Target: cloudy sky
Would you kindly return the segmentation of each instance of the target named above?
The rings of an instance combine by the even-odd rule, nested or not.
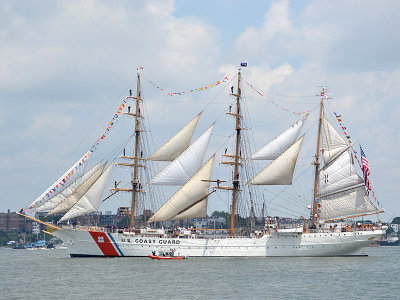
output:
[[[198,88],[227,76],[233,80],[240,62],[247,61],[249,66],[243,70],[243,77],[275,102],[296,111],[312,110],[319,104],[316,95],[322,85],[329,86],[332,98],[329,102],[329,110],[341,113],[353,139],[361,143],[370,163],[372,184],[379,200],[387,211],[384,220],[400,214],[397,192],[400,157],[396,154],[400,144],[399,122],[400,108],[396,87],[400,86],[399,1],[253,1],[231,0],[209,1],[0,1],[0,141],[0,211],[17,210],[28,205],[85,152],[102,133],[129,89],[134,87],[137,67],[143,66],[142,86],[151,125],[152,142],[157,146],[204,108],[204,118],[199,124],[198,135],[216,119],[221,125],[216,131],[216,139],[224,140],[228,133],[229,119],[222,117],[230,102],[228,84],[215,87],[206,92],[196,92],[182,96],[168,97],[152,86],[149,80],[172,92]],[[290,113],[279,110],[247,87],[246,95],[250,115],[254,111],[253,130],[264,124],[264,131],[254,133],[257,148],[263,143],[258,138],[270,138],[296,120]],[[112,149],[127,137],[115,137],[121,132],[130,128],[128,121],[120,121],[102,148]]]

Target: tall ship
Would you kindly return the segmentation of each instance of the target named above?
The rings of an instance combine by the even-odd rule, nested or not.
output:
[[[284,186],[292,184],[298,158],[305,137],[299,135],[308,116],[303,116],[277,137],[256,152],[251,152],[249,140],[245,134],[251,130],[246,122],[247,113],[243,106],[241,68],[238,69],[236,89],[232,86],[230,96],[233,100],[226,115],[232,118],[232,152],[226,147],[218,164],[231,169],[229,178],[220,179],[213,177],[216,154],[206,157],[208,146],[212,137],[214,123],[191,144],[192,137],[203,112],[201,112],[156,151],[147,156],[148,144],[144,138],[148,131],[145,127],[144,100],[141,91],[141,76],[138,70],[136,94],[127,96],[102,137],[62,176],[29,206],[22,214],[46,225],[46,232],[57,237],[63,241],[72,257],[92,256],[109,257],[146,257],[152,253],[173,252],[179,256],[196,257],[337,256],[354,256],[365,255],[364,247],[378,240],[384,235],[387,228],[380,225],[358,226],[345,220],[382,213],[370,198],[367,179],[358,175],[355,168],[353,146],[334,127],[325,114],[326,90],[322,88],[315,131],[317,134],[315,156],[308,159],[313,165],[312,179],[313,193],[307,215],[302,216],[302,223],[291,226],[281,226],[278,218],[264,217],[265,223],[257,229],[252,221],[246,230],[240,222],[239,207],[248,207],[248,219],[255,219],[255,203],[260,203],[260,198],[264,198],[263,190],[269,186]],[[104,200],[111,201],[114,194],[127,193],[131,194],[130,207],[123,208],[130,223],[124,228],[75,225],[74,218],[96,212]],[[101,161],[88,169],[88,162],[99,144],[106,136],[117,119],[123,116],[133,119],[133,129],[129,129],[133,144],[133,153],[127,154],[125,148],[119,149],[117,155],[107,162]],[[217,235],[211,235],[199,228],[184,226],[183,220],[188,220],[207,217],[208,201],[214,193],[226,193],[230,195],[229,210],[226,228]],[[158,190],[162,186],[175,186],[174,194],[153,213],[138,220],[140,203],[155,202],[156,195],[151,196],[150,190]],[[103,195],[109,181],[112,167],[122,167],[130,171],[130,181],[128,185],[115,181],[108,196]],[[57,225],[38,220],[30,215],[34,212],[47,212],[47,216],[64,213]],[[168,163],[160,172],[154,172],[153,164]],[[256,166],[260,161],[263,165],[258,172]]]

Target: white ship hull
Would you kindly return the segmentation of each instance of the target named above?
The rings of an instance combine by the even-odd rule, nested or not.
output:
[[[64,242],[69,252],[72,257],[88,256],[119,257],[146,257],[154,251],[167,251],[174,249],[176,255],[192,257],[238,257],[307,256],[365,256],[364,247],[386,234],[384,230],[345,232],[333,232],[280,234],[275,232],[258,238],[254,237],[216,238],[171,238],[142,236],[124,233],[108,233],[96,231],[89,231],[70,229],[55,230],[53,234]]]

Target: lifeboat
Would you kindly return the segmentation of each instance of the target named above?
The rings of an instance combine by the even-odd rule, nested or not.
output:
[[[152,255],[151,254],[147,256],[152,259],[163,260],[181,260],[184,258],[181,256],[168,256]]]
[[[160,254],[156,255],[155,251],[151,254],[147,256],[152,259],[163,260],[181,260],[187,257],[180,256],[176,256],[174,255],[174,251],[168,252],[160,252],[158,253]]]

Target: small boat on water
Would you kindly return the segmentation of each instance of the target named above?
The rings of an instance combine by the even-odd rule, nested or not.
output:
[[[378,240],[378,242],[380,246],[398,246],[400,245],[400,241],[398,237],[396,236],[385,236]]]
[[[147,256],[152,259],[163,260],[181,260],[188,257],[180,256],[176,256],[174,255],[174,251],[166,252],[159,252],[159,253],[157,256],[154,250],[151,254]]]
[[[152,259],[163,260],[181,260],[184,258],[181,256],[176,257],[166,256],[150,255],[148,257]]]

